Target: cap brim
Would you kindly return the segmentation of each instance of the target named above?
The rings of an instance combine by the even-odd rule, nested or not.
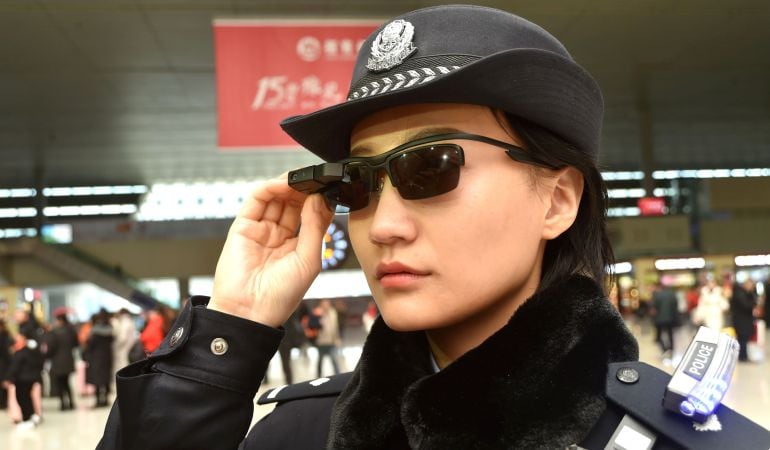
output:
[[[305,115],[290,117],[281,122],[281,127],[300,144],[326,161],[337,161],[348,156],[351,131],[357,122],[374,112],[397,105],[425,103],[462,103],[486,105],[517,115],[548,129],[595,157],[598,150],[603,106],[600,88],[590,74],[573,61],[551,52],[535,49],[514,49],[488,56],[428,82],[378,95],[352,100]]]

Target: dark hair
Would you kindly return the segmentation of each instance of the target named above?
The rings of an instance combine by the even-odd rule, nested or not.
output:
[[[66,313],[61,313],[57,315],[54,318],[66,325],[69,324],[69,321]]]
[[[608,292],[613,282],[613,275],[607,271],[614,263],[614,256],[609,240],[606,226],[607,192],[605,184],[591,155],[569,143],[551,132],[535,124],[511,114],[505,113],[506,118],[513,129],[523,141],[524,147],[536,158],[553,166],[559,167],[570,166],[581,172],[584,178],[584,188],[575,222],[569,229],[556,238],[547,242],[545,249],[539,292],[573,275],[581,274],[592,278]]]
[[[108,311],[104,308],[100,308],[100,310],[94,315],[93,319],[95,324],[97,323],[102,324],[109,324],[110,319],[110,315]]]

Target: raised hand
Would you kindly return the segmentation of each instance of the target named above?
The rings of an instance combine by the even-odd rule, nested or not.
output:
[[[275,327],[280,326],[288,319],[321,269],[321,247],[322,239],[333,217],[333,213],[325,206],[320,195],[308,196],[288,187],[286,173],[279,177],[266,182],[255,189],[245,203],[231,226],[216,268],[212,297],[209,303],[209,308]],[[302,225],[297,236],[300,221]]]

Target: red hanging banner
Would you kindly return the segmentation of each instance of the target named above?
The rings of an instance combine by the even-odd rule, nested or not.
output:
[[[270,148],[297,148],[297,144],[280,129],[279,122],[284,118],[307,113],[345,101],[356,54],[365,39],[379,24],[374,21],[272,21],[225,19],[214,21],[214,34],[219,148],[224,150]]]

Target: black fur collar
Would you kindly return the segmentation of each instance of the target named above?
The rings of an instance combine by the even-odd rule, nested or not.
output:
[[[575,277],[559,285],[533,296],[514,314],[509,323],[478,347],[470,351],[439,373],[432,372],[427,341],[423,332],[400,333],[391,330],[379,317],[366,341],[361,359],[350,382],[335,403],[327,446],[334,449],[416,448],[424,449],[561,448],[579,442],[605,409],[604,386],[608,362],[634,360],[638,358],[637,344],[617,312],[594,282],[584,277]]]

